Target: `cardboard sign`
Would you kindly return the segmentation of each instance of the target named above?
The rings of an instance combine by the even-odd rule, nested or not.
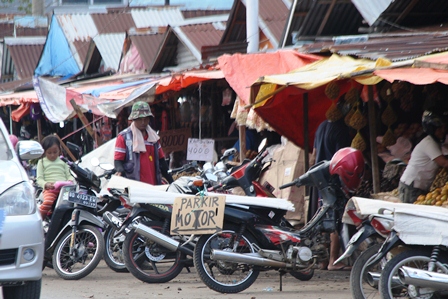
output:
[[[177,197],[174,201],[171,223],[171,234],[180,234],[184,235],[197,234],[210,234],[218,232],[222,230],[225,205],[225,196],[190,196],[188,197]]]
[[[181,128],[183,129],[178,129],[159,132],[160,140],[162,148],[165,154],[168,154],[172,152],[179,151],[185,151],[187,148],[188,140],[191,136],[191,128]]]
[[[213,159],[214,147],[214,140],[212,139],[201,139],[189,138],[188,141],[187,156],[187,160],[192,161],[212,161]]]

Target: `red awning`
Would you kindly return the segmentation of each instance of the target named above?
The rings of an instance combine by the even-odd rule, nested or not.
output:
[[[174,91],[178,91],[191,85],[197,83],[208,80],[217,79],[223,79],[225,74],[220,70],[201,70],[199,71],[189,71],[187,72],[174,74],[166,78],[160,80],[156,89],[156,94],[160,94],[170,90]]]

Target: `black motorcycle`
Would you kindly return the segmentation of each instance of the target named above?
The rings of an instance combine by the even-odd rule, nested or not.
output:
[[[101,212],[109,209],[113,210],[117,207],[117,203],[113,201],[102,203],[100,208],[98,205],[99,199],[97,195],[100,190],[101,182],[101,177],[107,177],[114,173],[114,170],[106,171],[103,175],[99,176],[95,175],[92,171],[81,167],[75,163],[70,161],[64,157],[60,158],[69,165],[72,174],[76,180],[76,185],[65,186],[61,188],[58,198],[55,202],[45,236],[45,249],[44,266],[51,261],[51,265],[59,276],[67,280],[75,280],[83,278],[92,272],[96,267],[102,258],[105,247],[104,239],[102,234],[106,227],[100,216]]]

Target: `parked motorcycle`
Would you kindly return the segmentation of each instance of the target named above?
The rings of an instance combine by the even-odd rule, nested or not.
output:
[[[71,185],[62,187],[54,207],[45,237],[45,251],[44,266],[51,260],[52,266],[60,277],[67,280],[75,280],[83,278],[92,272],[96,267],[102,258],[105,246],[104,239],[102,233],[106,227],[98,214],[97,207],[98,197],[95,195],[100,191],[101,177],[111,175],[113,171],[107,172],[101,176],[96,176],[92,171],[82,168],[64,157],[60,157],[64,162],[68,164],[72,175],[76,178],[77,185]]]
[[[358,232],[352,236],[346,248],[346,250],[335,262],[335,264],[350,256],[364,243],[365,249],[356,259],[353,265],[350,275],[350,285],[353,299],[362,299],[379,297],[378,286],[378,282],[382,269],[385,265],[386,259],[384,258],[378,263],[371,266],[367,266],[369,261],[375,256],[385,239],[390,233],[393,223],[393,216],[384,209],[380,209],[380,213],[372,214],[367,216],[359,215],[353,206],[349,207],[347,204],[346,213],[350,218],[352,223],[358,228]]]
[[[200,277],[209,288],[222,293],[238,293],[250,287],[257,278],[260,271],[275,269],[283,273],[306,273],[318,263],[328,261],[329,234],[341,228],[340,220],[347,200],[347,195],[358,187],[364,171],[364,160],[361,152],[351,148],[345,148],[338,151],[330,161],[323,161],[310,168],[308,172],[291,182],[280,187],[285,188],[291,186],[317,186],[321,195],[323,204],[308,224],[299,231],[285,225],[278,225],[287,211],[271,208],[226,206],[226,212],[223,231],[210,235],[202,235],[199,239],[194,252],[194,263]],[[250,187],[247,191],[255,194],[256,190]]]
[[[394,227],[392,233],[378,253],[378,257],[384,255],[388,248],[400,246],[408,249],[396,255],[388,261],[382,272],[379,284],[379,290],[383,299],[396,298],[448,298],[448,260],[445,228],[448,222],[447,214],[441,208],[427,207],[432,210],[427,211],[420,206],[407,205],[406,211],[394,211]],[[424,224],[425,228],[417,224]]]

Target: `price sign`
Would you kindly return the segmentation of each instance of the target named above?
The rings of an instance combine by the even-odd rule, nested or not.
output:
[[[189,138],[188,141],[187,156],[187,160],[194,161],[212,161],[213,159],[214,147],[214,140],[212,139],[199,139]]]
[[[166,154],[177,151],[185,151],[187,148],[187,144],[188,140],[191,136],[191,128],[184,128],[182,129],[178,129],[159,132],[160,140],[163,150]]]

